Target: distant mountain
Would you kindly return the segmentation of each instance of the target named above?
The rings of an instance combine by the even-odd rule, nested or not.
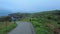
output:
[[[0,10],[0,16],[7,16],[8,14],[13,13],[9,10]]]

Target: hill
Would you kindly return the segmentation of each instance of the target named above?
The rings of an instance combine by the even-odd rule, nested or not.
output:
[[[36,13],[33,14],[31,20],[30,20],[34,26],[36,33],[37,34],[60,34],[60,10],[52,10],[54,11],[49,11]]]
[[[60,10],[55,10],[51,11],[47,11],[34,13],[29,13],[31,14],[27,13],[15,13],[9,14],[9,16],[13,16],[15,18],[20,21],[27,21],[32,23],[34,27],[36,34],[60,34]],[[0,16],[2,14],[6,14],[5,15],[11,12],[4,10],[0,10],[3,11],[3,12],[0,12]],[[5,11],[6,12],[4,12],[4,11]]]

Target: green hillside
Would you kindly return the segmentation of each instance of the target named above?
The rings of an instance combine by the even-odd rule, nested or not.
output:
[[[11,19],[7,16],[3,16],[1,17],[0,18],[0,34],[6,34],[17,26],[17,24],[11,21]]]
[[[1,27],[0,28],[0,33],[2,34],[6,33],[11,30],[12,29],[16,27],[16,23],[11,23],[11,18],[10,18],[12,15],[15,19],[16,17],[16,22],[21,21],[25,21],[26,22],[27,21],[32,23],[34,27],[34,29],[36,33],[37,34],[60,34],[60,10],[55,10],[51,11],[46,11],[34,13],[14,13],[10,14],[7,16],[0,17],[0,26],[3,26]],[[6,22],[7,24],[7,30],[6,27]],[[10,17],[8,17],[9,15]],[[7,32],[6,32],[6,31],[7,31]]]
[[[36,13],[33,14],[31,20],[30,20],[34,26],[36,33],[37,34],[60,34],[60,11],[59,10],[55,10],[53,11],[48,11],[44,12]]]
[[[13,16],[20,20],[19,21],[29,21],[32,22],[33,25],[35,29],[36,32],[36,34],[60,34],[60,10],[44,11],[43,12],[37,12],[37,13],[15,13],[15,14],[12,14]],[[14,16],[15,15],[15,16]],[[17,16],[18,16],[18,17]],[[20,18],[20,19],[19,18]]]

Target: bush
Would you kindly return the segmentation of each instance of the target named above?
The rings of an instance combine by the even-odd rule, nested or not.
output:
[[[2,26],[1,28],[0,26],[0,33],[1,34],[6,34],[10,31],[17,26],[17,24],[11,23],[7,22],[9,23],[4,22],[4,23],[1,24],[3,25],[0,24],[1,27]]]

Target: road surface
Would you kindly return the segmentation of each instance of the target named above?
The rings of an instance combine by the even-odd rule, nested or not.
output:
[[[34,29],[31,23],[29,22],[17,22],[17,27],[7,34],[35,34]]]

